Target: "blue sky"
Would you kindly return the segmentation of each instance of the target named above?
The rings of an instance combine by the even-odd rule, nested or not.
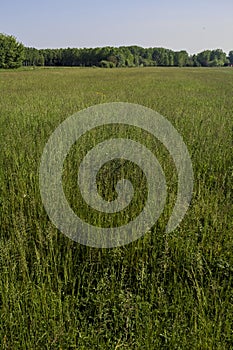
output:
[[[137,45],[145,47],[164,47],[176,50],[184,49],[191,53],[199,52],[205,49],[221,48],[227,53],[233,49],[233,0],[197,0],[193,1],[173,0],[162,1],[154,0],[130,0],[126,1],[120,0],[115,1],[99,0],[94,1],[88,0],[55,0],[10,0],[2,2],[0,14],[0,32],[13,35],[27,46],[31,46],[39,48],[78,47],[114,46],[129,45]]]

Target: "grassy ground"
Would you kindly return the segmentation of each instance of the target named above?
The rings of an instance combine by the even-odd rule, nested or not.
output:
[[[0,345],[0,349],[84,349],[173,349],[233,349],[233,151],[233,70],[229,68],[221,69],[189,69],[171,68],[115,69],[110,70],[94,69],[59,68],[0,72],[0,185]],[[195,176],[194,193],[190,208],[180,226],[173,233],[165,234],[164,230],[172,204],[172,199],[153,229],[142,238],[124,247],[111,249],[96,249],[80,245],[68,239],[52,225],[41,203],[38,180],[38,170],[43,149],[49,137],[59,123],[77,111],[95,104],[117,101],[137,103],[152,108],[166,117],[182,135],[192,158]],[[74,151],[67,160],[64,173],[67,177],[66,194],[75,207],[74,191],[70,174],[76,174],[73,165]],[[168,154],[155,142],[154,147],[175,192],[172,161],[163,156]]]

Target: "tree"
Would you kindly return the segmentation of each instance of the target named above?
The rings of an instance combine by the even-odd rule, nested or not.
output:
[[[175,51],[174,58],[174,65],[177,66],[181,67],[186,66],[189,64],[189,57],[188,53],[184,50],[176,52]]]
[[[197,62],[202,66],[206,67],[223,66],[228,62],[226,55],[221,49],[217,49],[215,50],[205,50],[197,54],[196,57]]]
[[[174,66],[174,57],[175,55],[173,51],[172,50],[168,50],[169,65],[170,66]]]
[[[155,65],[160,66],[165,66],[167,62],[167,57],[168,59],[166,49],[162,48],[155,48],[153,49],[152,58],[155,63]]]
[[[212,50],[210,56],[210,61],[211,59],[210,65],[213,66],[225,66],[223,65],[227,62],[226,53],[222,52],[224,51],[220,49],[215,49],[217,50]]]
[[[228,55],[230,63],[232,66],[233,62],[233,50],[229,52],[229,57]]]
[[[107,60],[102,60],[99,65],[101,66],[99,67],[106,68],[114,68],[115,66],[116,65],[112,62]]]
[[[25,48],[24,55],[24,60],[23,64],[26,66],[43,66],[45,62],[44,56],[42,50],[38,50],[34,48]]]
[[[206,67],[208,67],[210,64],[211,59],[210,58],[211,54],[211,50],[207,50],[203,51],[197,54],[197,60],[200,65]]]
[[[0,33],[0,68],[17,68],[21,66],[24,59],[24,47],[22,43],[17,42],[16,38],[12,36],[7,35]]]
[[[131,67],[135,66],[135,56],[138,49],[138,47],[136,46],[130,46],[128,47],[121,47],[121,49],[123,53],[125,60],[125,64],[127,67]]]
[[[209,50],[203,51],[197,54],[189,55],[186,50],[176,51],[164,48],[143,48],[135,45],[131,46],[112,47],[108,46],[104,47],[88,48],[79,48],[44,49],[40,50],[33,48],[25,48],[25,56],[24,65],[49,66],[77,66],[88,67],[93,66],[109,68],[116,67],[154,66],[159,66],[200,67],[225,66],[233,63],[233,50],[229,52],[229,57],[221,49]],[[5,67],[5,50],[0,50],[0,63],[4,62],[0,65]]]
[[[192,65],[195,67],[200,67],[201,66],[200,62],[199,62],[196,54],[195,54],[191,56],[192,61]]]

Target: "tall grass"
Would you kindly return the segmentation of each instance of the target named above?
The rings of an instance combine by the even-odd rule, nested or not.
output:
[[[233,349],[233,181],[233,69],[196,69],[166,68],[124,69],[62,69],[58,68],[0,72],[0,162],[0,207],[0,348],[5,349],[168,349]],[[180,226],[172,233],[166,234],[164,230],[175,199],[177,179],[174,166],[168,154],[157,141],[144,137],[145,144],[154,150],[165,172],[171,193],[164,212],[154,227],[140,239],[126,246],[112,249],[99,249],[83,246],[70,240],[55,228],[48,218],[41,201],[38,182],[40,159],[46,142],[56,127],[69,116],[82,109],[95,104],[115,101],[138,103],[153,109],[165,116],[181,134],[191,155],[195,177],[194,191],[191,206]],[[63,177],[66,194],[75,210],[80,211],[80,198],[75,191],[76,187],[77,161],[82,154],[82,145],[89,146],[98,141],[98,134],[89,134],[89,138],[82,143],[76,143],[66,160]],[[124,164],[117,176],[121,176],[126,165],[136,186],[145,186],[139,171],[129,164]],[[102,219],[92,213],[90,218],[95,224],[106,223],[106,218]],[[107,187],[113,176],[109,169],[105,168]],[[99,184],[103,196],[114,196],[114,192],[104,192],[106,186]],[[89,211],[83,206],[80,214],[87,218]]]

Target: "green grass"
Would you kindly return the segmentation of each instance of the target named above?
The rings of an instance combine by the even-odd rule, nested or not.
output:
[[[0,71],[0,185],[0,339],[0,349],[79,349],[83,350],[102,349],[194,349],[233,349],[233,132],[233,70],[228,68],[214,69],[149,68],[141,69],[57,69]],[[154,227],[140,239],[126,246],[112,249],[99,249],[83,246],[72,241],[56,229],[50,221],[42,205],[39,189],[39,165],[44,146],[55,128],[69,116],[82,109],[96,104],[116,101],[137,103],[153,109],[165,116],[181,134],[191,155],[195,176],[194,191],[191,205],[183,221],[173,233],[165,234],[165,227],[174,202],[177,178],[169,155],[157,141],[145,138],[145,143],[154,150],[164,169],[171,193],[164,212]],[[79,209],[80,198],[75,194],[75,184],[73,180],[77,170],[76,161],[83,144],[87,146],[98,141],[98,135],[94,133],[82,144],[76,144],[67,159],[64,169],[64,185],[66,193],[75,209]],[[138,169],[131,168],[136,186],[141,184]],[[101,219],[91,214],[91,219],[98,224]],[[82,209],[82,215],[88,217],[88,209]],[[114,197],[114,191],[105,195]],[[110,169],[103,169],[107,174]]]

